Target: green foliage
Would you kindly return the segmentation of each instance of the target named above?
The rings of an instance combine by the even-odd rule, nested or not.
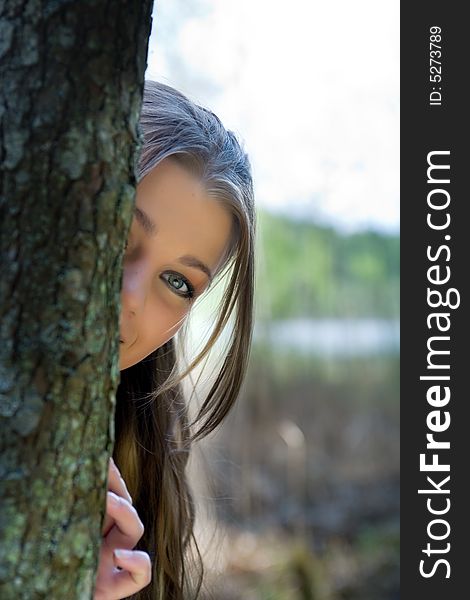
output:
[[[310,222],[293,220],[261,210],[258,212],[259,234],[258,244],[259,254],[257,289],[257,308],[266,316],[275,319],[301,317],[376,317],[391,318],[399,316],[399,237],[395,235],[386,235],[371,231],[343,235],[331,227],[319,226]]]

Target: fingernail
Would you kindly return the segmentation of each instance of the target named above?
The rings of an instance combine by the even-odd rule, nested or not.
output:
[[[122,481],[123,486],[128,494],[129,494],[130,500],[131,498],[131,504],[132,502],[132,498],[129,492],[126,484],[123,478],[121,476],[120,479],[121,483]]]
[[[120,504],[120,497],[112,492],[110,491],[107,492],[108,496],[108,497],[112,503],[116,505]]]
[[[119,560],[121,559],[125,560],[129,558],[133,555],[133,551],[129,550],[119,549],[117,549],[113,551],[114,556]]]

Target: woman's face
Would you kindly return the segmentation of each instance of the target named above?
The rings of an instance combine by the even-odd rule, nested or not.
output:
[[[123,274],[121,294],[120,339],[120,371],[135,364],[172,338],[181,326],[191,306],[189,299],[192,293],[193,302],[210,284],[210,278],[217,270],[229,239],[232,217],[222,205],[209,196],[198,179],[170,157],[163,160],[138,183],[136,191],[136,206],[123,263]]]

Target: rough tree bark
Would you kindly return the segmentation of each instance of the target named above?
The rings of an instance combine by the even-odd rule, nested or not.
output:
[[[0,312],[0,540],[0,596],[3,600],[92,598],[105,508],[108,459],[114,446],[114,401],[119,378],[118,360],[120,293],[123,248],[134,204],[136,161],[141,144],[138,127],[151,22],[152,0],[115,1],[29,0],[0,0]]]

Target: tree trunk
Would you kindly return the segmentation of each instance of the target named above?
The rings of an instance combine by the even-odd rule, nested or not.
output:
[[[0,257],[0,481],[0,596],[2,600],[92,598],[101,541],[101,527],[105,511],[108,459],[113,450],[115,393],[119,380],[118,350],[122,255],[134,205],[136,164],[141,141],[138,131],[153,0],[122,1],[2,0],[0,4]]]

